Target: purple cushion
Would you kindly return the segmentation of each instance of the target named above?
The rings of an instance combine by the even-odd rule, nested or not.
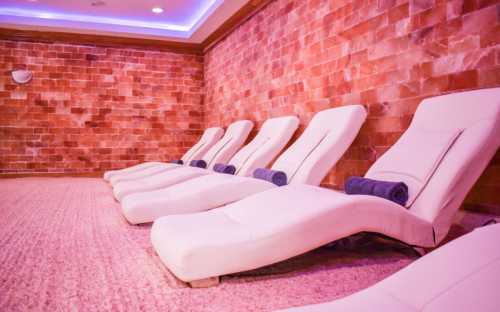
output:
[[[234,165],[227,165],[219,163],[214,165],[213,169],[215,172],[229,174],[234,175],[236,171],[236,169]]]
[[[193,160],[190,162],[190,166],[195,167],[204,168],[204,170],[207,166],[207,164],[204,160],[200,159],[202,160]]]

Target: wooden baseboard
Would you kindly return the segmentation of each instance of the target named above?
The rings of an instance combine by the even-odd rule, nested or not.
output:
[[[192,281],[187,284],[189,284],[191,288],[205,288],[217,286],[220,282],[220,279],[217,275],[217,277],[212,277],[204,279]]]
[[[56,173],[42,172],[40,173],[35,172],[31,173],[1,173],[0,175],[0,179],[9,178],[14,178],[37,177],[89,177],[93,178],[102,177],[103,174],[99,172],[91,173]]]
[[[134,38],[114,36],[104,35],[98,35],[74,33],[50,31],[41,31],[5,28],[0,28],[0,39],[4,40],[21,41],[30,41],[48,43],[61,43],[83,45],[102,46],[100,47],[132,48],[159,51],[168,51],[198,55],[202,55],[202,48],[199,44],[162,40]]]
[[[496,215],[500,216],[500,205],[484,204],[464,204],[463,206],[464,210],[470,211],[473,212],[484,213],[489,214]]]

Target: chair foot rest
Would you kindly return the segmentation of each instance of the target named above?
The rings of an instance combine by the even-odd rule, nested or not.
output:
[[[215,276],[217,277],[212,277],[204,279],[197,280],[189,282],[188,283],[191,288],[205,288],[217,286],[220,282],[220,280],[219,276]]]

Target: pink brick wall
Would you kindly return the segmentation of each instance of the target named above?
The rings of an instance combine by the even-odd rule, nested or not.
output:
[[[165,160],[171,157],[178,157],[198,139],[202,129],[203,65],[203,56],[142,50],[23,42],[0,41],[0,173],[58,172],[67,173],[80,173],[99,172],[111,168],[118,168],[146,160]],[[33,71],[34,80],[26,85],[16,85],[10,77],[10,70],[25,67]]]
[[[355,143],[323,183],[328,186],[340,188],[347,176],[364,174],[369,166],[398,138],[408,125],[419,102],[426,97],[463,90],[500,86],[500,1],[476,0],[443,1],[436,0],[275,0],[228,36],[205,55],[206,126],[226,124],[240,118],[248,118],[260,123],[270,117],[291,114],[299,115],[304,126],[318,110],[345,104],[362,103],[369,109],[369,117]],[[500,205],[500,153],[498,153],[470,195],[467,202]]]

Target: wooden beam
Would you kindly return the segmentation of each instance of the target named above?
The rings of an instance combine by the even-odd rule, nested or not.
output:
[[[32,172],[34,173],[25,172],[22,172],[18,173],[0,173],[0,179],[11,178],[37,177],[83,177],[102,178],[103,174],[98,172],[94,173],[54,173],[44,172],[40,173]]]
[[[249,19],[265,7],[274,0],[251,0],[234,14],[202,42],[201,44],[204,53],[208,51],[211,48],[218,42],[226,37],[232,32],[239,26]]]
[[[112,47],[129,47],[143,49],[177,52],[202,55],[202,49],[199,44],[160,40],[120,37],[100,35],[41,31],[0,28],[0,39],[19,41],[31,41],[51,43],[63,43],[85,45],[94,45]]]

